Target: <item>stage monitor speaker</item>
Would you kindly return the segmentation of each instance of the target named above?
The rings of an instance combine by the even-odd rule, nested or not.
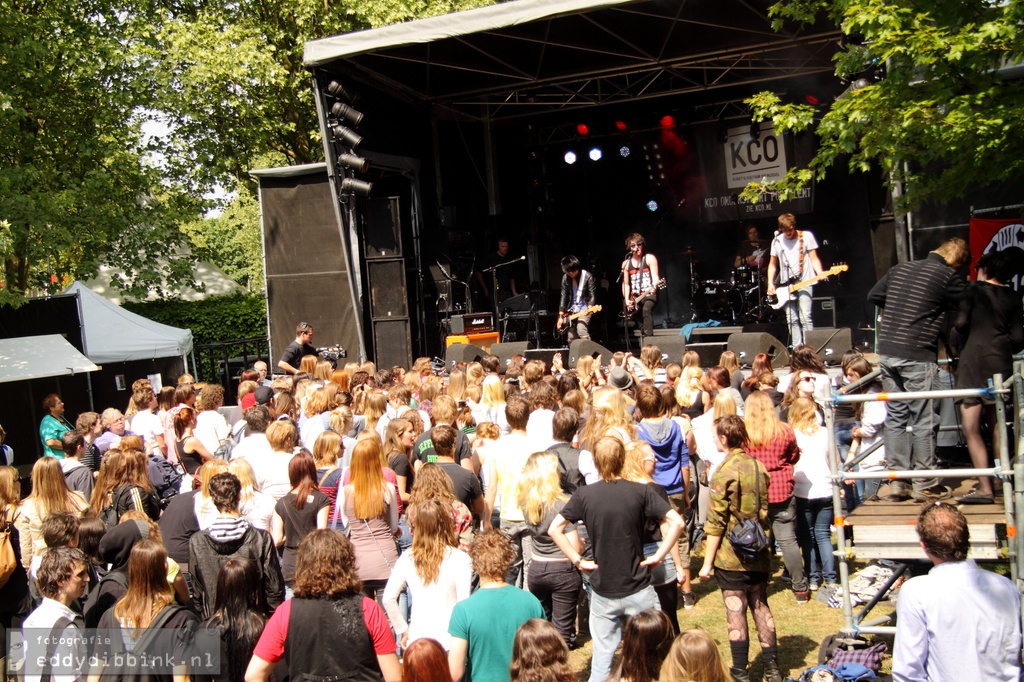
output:
[[[677,336],[658,336],[645,339],[643,346],[657,346],[661,353],[663,366],[672,363],[681,364],[683,355],[687,349],[687,344],[684,336],[679,335]]]
[[[446,369],[450,371],[457,362],[464,362],[469,363],[481,360],[484,356],[488,355],[487,351],[475,345],[456,343],[448,347],[446,351]]]
[[[362,221],[365,259],[369,260],[402,257],[401,223],[399,208],[399,197],[393,197],[365,199],[360,203]]]
[[[789,354],[785,344],[773,335],[761,332],[754,333],[736,333],[729,336],[727,344],[728,350],[734,351],[741,366],[749,366],[757,354],[764,353],[768,355],[771,360],[773,366],[778,368],[789,364]]]
[[[524,355],[527,361],[534,360],[541,360],[545,362],[548,369],[550,369],[552,360],[556,353],[561,353],[563,360],[563,366],[565,366],[566,359],[570,356],[569,348],[543,348],[539,349],[527,349]]]
[[[812,307],[811,316],[812,322],[816,327],[833,328],[837,327],[837,322],[835,298],[830,296],[828,297],[814,297],[812,300]]]
[[[566,369],[575,369],[578,361],[581,357],[588,356],[595,357],[599,354],[606,365],[610,360],[613,353],[605,347],[589,339],[577,339],[571,342],[568,357],[567,363],[563,363]]]
[[[742,333],[766,333],[771,335],[778,339],[787,340],[789,334],[787,324],[783,321],[779,322],[772,322],[744,324],[742,328]]]
[[[706,368],[718,365],[721,353],[725,351],[727,347],[726,342],[704,342],[687,344],[686,350],[696,352],[699,357],[699,363],[702,368]]]
[[[396,365],[404,367],[409,367],[411,363],[411,343],[410,322],[408,318],[390,318],[386,319],[373,319],[371,323],[373,330],[375,364],[380,368],[389,368]]]
[[[840,365],[844,354],[853,348],[852,341],[852,332],[850,328],[817,328],[807,331],[805,335],[807,344],[813,346],[820,359],[827,365]]]
[[[523,341],[519,342],[509,342],[493,344],[490,349],[491,354],[499,358],[500,364],[500,372],[504,373],[512,357],[516,355],[525,355],[530,343]]]

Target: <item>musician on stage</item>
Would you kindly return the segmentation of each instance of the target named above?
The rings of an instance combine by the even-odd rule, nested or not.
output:
[[[623,273],[622,284],[622,292],[626,307],[626,315],[632,317],[638,307],[642,314],[641,337],[653,336],[653,309],[657,303],[657,284],[660,279],[658,260],[653,254],[644,253],[645,239],[638,233],[632,233],[625,241],[630,254],[623,262],[621,268]]]
[[[484,258],[480,268],[475,274],[482,293],[491,304],[502,301],[510,297],[518,295],[516,277],[514,272],[515,266],[501,267],[494,271],[494,277],[484,271],[492,267],[517,260],[509,256],[509,241],[506,237],[502,236],[497,239],[497,251]],[[496,282],[497,293],[491,291],[492,282]]]
[[[779,274],[780,286],[787,286],[812,279],[825,270],[817,254],[818,244],[812,232],[797,230],[795,216],[789,212],[778,216],[779,230],[771,244],[767,276],[767,296],[776,296],[775,275]],[[790,332],[791,347],[804,344],[806,332],[814,328],[811,317],[812,303],[812,285],[791,293],[791,299],[784,305]]]
[[[596,304],[596,280],[590,272],[581,268],[578,258],[573,255],[567,255],[560,260],[563,273],[560,294],[558,328],[562,330],[568,327],[567,338],[570,343],[578,338],[589,339],[589,324],[592,314],[588,312],[571,321],[568,316],[584,312]]]
[[[745,267],[755,267],[763,271],[768,266],[770,246],[769,242],[760,238],[758,227],[749,224],[746,231],[747,239],[740,242],[734,263],[734,268]]]

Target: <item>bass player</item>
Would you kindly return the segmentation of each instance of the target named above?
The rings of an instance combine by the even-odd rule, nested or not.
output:
[[[653,309],[657,303],[657,284],[660,280],[658,259],[652,254],[644,252],[645,241],[643,236],[638,233],[633,233],[625,240],[629,253],[621,267],[624,276],[622,280],[622,293],[626,308],[626,316],[631,319],[638,309],[642,312],[641,338],[653,336]]]
[[[771,244],[767,276],[767,295],[771,297],[776,295],[775,275],[779,276],[780,286],[787,286],[812,279],[825,270],[817,254],[818,244],[814,235],[809,231],[797,230],[795,215],[785,212],[778,217],[779,230]],[[812,286],[807,286],[796,291],[785,305],[785,310],[790,333],[790,347],[804,344],[807,331],[814,328],[811,317],[812,303]]]
[[[596,280],[590,272],[581,268],[578,258],[571,254],[562,258],[561,263],[563,274],[561,285],[557,330],[560,334],[568,328],[568,339],[570,343],[578,338],[590,339],[589,325],[593,308],[596,302]],[[570,315],[579,315],[574,320],[570,319]]]

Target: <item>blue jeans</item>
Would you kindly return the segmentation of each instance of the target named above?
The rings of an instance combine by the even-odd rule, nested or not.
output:
[[[812,297],[812,287],[808,287],[799,290],[790,296],[794,297],[784,306],[790,333],[790,342],[792,347],[805,343],[805,332],[814,328],[811,316],[813,302]]]
[[[930,400],[887,401],[887,417],[884,425],[885,455],[889,470],[933,470],[937,468],[935,453],[935,435],[938,423],[934,412],[934,402]],[[882,355],[879,359],[879,367],[882,372],[883,391],[890,393],[925,391],[933,390],[936,367],[934,363],[913,361]],[[920,491],[938,484],[938,478],[913,478],[913,490]]]
[[[658,599],[653,587],[648,586],[642,590],[624,598],[606,598],[592,590],[590,598],[590,629],[593,647],[593,654],[589,682],[605,682],[611,673],[614,654],[621,640],[625,619],[647,609],[659,609]]]
[[[835,425],[835,440],[841,468],[847,457],[852,441],[852,433],[855,423]],[[853,485],[844,484],[845,500],[847,511],[851,511],[863,502],[864,480],[856,480]],[[859,466],[853,469],[852,471],[859,471]]]
[[[836,583],[837,579],[831,538],[830,527],[833,521],[832,497],[807,499],[797,497],[796,501],[800,522],[798,526],[806,571],[811,581],[820,582],[823,575],[825,583]],[[817,568],[819,559],[822,569],[820,573]]]

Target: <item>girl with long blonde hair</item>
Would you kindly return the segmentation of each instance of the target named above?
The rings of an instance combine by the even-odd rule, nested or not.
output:
[[[228,464],[227,471],[238,477],[240,484],[239,515],[248,521],[255,528],[270,531],[276,500],[271,496],[257,489],[254,471],[248,461],[243,458],[236,458]],[[218,467],[207,465],[208,471],[204,469],[201,473],[201,477],[210,480],[214,474],[224,471]]]
[[[501,379],[496,375],[489,375],[483,379],[481,400],[472,412],[477,423],[492,422],[498,425],[502,435],[506,435],[511,432],[505,414],[505,408],[506,402]]]
[[[581,434],[581,447],[588,449],[603,437],[609,435],[617,437],[625,443],[633,440],[636,436],[636,429],[635,424],[628,410],[627,405],[623,392],[612,386],[605,386],[595,389],[591,395],[591,413]]]
[[[793,468],[793,495],[795,499],[797,514],[797,536],[803,556],[804,566],[811,590],[820,585],[823,577],[825,585],[831,587],[837,585],[837,578],[830,531],[834,518],[828,432],[818,423],[817,406],[810,398],[797,398],[791,407],[789,414],[789,424],[793,429],[801,456]],[[816,568],[820,561],[821,571]]]
[[[702,628],[698,627],[681,633],[674,641],[662,665],[659,676],[659,682],[730,682],[729,672],[714,639]]]
[[[485,373],[482,364],[479,362],[471,362],[466,369],[466,376],[467,386],[481,385],[485,377]]]
[[[203,464],[197,472],[200,492],[194,498],[194,511],[200,530],[205,530],[218,518],[219,513],[209,492],[209,484],[214,475],[227,471],[229,466],[227,461],[215,459]]]
[[[387,400],[386,396],[382,391],[376,390],[372,390],[365,394],[363,405],[363,415],[365,419],[365,423],[364,430],[376,432],[377,424],[380,418],[385,414],[387,407]]]
[[[744,379],[739,363],[738,359],[734,351],[726,350],[721,353],[718,364],[726,369],[729,373],[730,383],[731,387],[738,390]]]
[[[394,487],[385,481],[382,469],[383,454],[380,441],[375,432],[371,432],[374,437],[358,441],[353,450],[349,484],[340,489],[337,502],[331,517],[332,528],[340,523],[349,528],[349,535],[356,552],[358,572],[364,583],[364,593],[372,598],[383,589],[398,558],[395,540],[400,530],[398,496]]]
[[[472,571],[471,561],[465,553],[457,551],[457,544],[449,508],[441,500],[429,499],[418,503],[409,513],[415,530],[411,550],[403,553],[395,565],[384,591],[383,604],[394,629],[402,638],[401,642],[403,649],[412,641],[427,637],[437,640],[446,650],[450,648],[449,621],[455,603],[469,597],[471,587]],[[407,622],[398,604],[398,597],[406,588],[410,589],[412,602],[417,605],[411,622]]]
[[[454,370],[449,374],[447,387],[445,393],[454,399],[457,403],[466,399],[466,391],[467,383],[465,373],[459,370]]]
[[[33,556],[43,554],[47,549],[42,533],[42,523],[45,518],[54,513],[70,513],[80,516],[89,509],[82,493],[68,489],[59,460],[45,455],[36,461],[32,469],[32,493],[21,503],[20,511],[15,520],[15,525],[19,532],[22,564],[26,570],[30,568]]]
[[[549,536],[547,530],[553,520],[561,511],[568,499],[560,485],[558,456],[550,450],[531,454],[524,467],[518,490],[518,502],[532,539],[533,555],[527,589],[540,600],[547,617],[555,626],[567,643],[575,638],[576,598],[582,583],[577,572],[572,571],[570,561]],[[565,534],[576,551],[581,552],[582,546],[574,526],[567,526]]]
[[[387,466],[395,472],[398,485],[398,493],[403,503],[408,504],[415,477],[412,461],[412,452],[414,444],[418,435],[415,431],[412,424],[408,419],[398,417],[389,421],[384,440],[384,450],[387,460]]]
[[[312,388],[307,392],[298,424],[300,441],[303,446],[312,453],[317,437],[329,427],[330,398],[326,389],[320,386]]]

